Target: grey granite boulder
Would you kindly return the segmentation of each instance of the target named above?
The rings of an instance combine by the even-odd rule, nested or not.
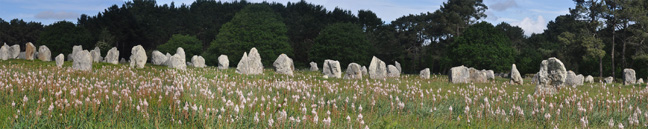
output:
[[[25,59],[28,60],[33,60],[34,58],[34,56],[36,52],[36,47],[30,42],[29,41],[26,45],[25,54]]]
[[[362,74],[360,65],[356,63],[350,63],[347,68],[344,77],[344,79],[362,79]]]
[[[293,60],[290,58],[285,54],[282,54],[277,57],[277,58],[273,63],[274,68],[276,73],[281,74],[292,76],[293,76],[294,67]]]
[[[39,46],[38,54],[37,58],[40,60],[45,61],[51,61],[51,53],[50,49],[46,46],[44,45],[40,45],[42,46]]]
[[[385,63],[381,60],[378,58],[374,56],[372,59],[368,69],[368,73],[371,79],[382,79],[386,77],[387,77],[387,67]]]
[[[59,54],[59,55],[55,57],[55,59],[57,67],[62,67],[64,63],[64,58],[66,57],[62,54]]]
[[[107,53],[104,59],[104,62],[112,64],[118,64],[119,62],[119,54],[120,54],[116,47],[112,47]]]
[[[317,63],[313,62],[308,63],[310,64],[310,69],[308,70],[313,71],[319,71],[319,69]]]
[[[512,66],[510,74],[511,74],[510,77],[511,77],[510,80],[510,84],[522,85],[523,83],[523,77],[522,79],[521,75],[517,69],[515,64],[512,64]]]
[[[93,62],[90,52],[86,50],[82,50],[84,51],[77,52],[77,53],[73,55],[73,63],[72,68],[75,70],[79,70],[88,71],[92,70],[92,66]]]
[[[250,54],[244,53],[244,54],[238,64],[237,63],[236,73],[245,74],[262,74],[263,72],[263,65],[261,60],[261,56],[259,54],[257,49],[256,48],[252,48],[249,53]]]
[[[538,74],[538,84],[536,85],[536,89],[534,94],[539,95],[545,94],[548,95],[552,95],[557,93],[559,88],[563,86],[567,77],[567,72],[565,68],[563,63],[558,59],[554,57],[542,61],[540,68],[540,71],[536,74]]]
[[[141,45],[136,45],[138,46],[134,46],[131,50],[131,55],[129,59],[130,63],[130,66],[136,68],[144,68],[144,67],[146,63],[148,58],[147,57],[146,53],[144,49]]]
[[[323,64],[323,67],[322,72],[325,76],[329,77],[338,78],[342,78],[342,74],[341,67],[339,61],[332,60],[326,59]]]
[[[627,69],[624,69],[624,73],[623,77],[624,81],[624,85],[631,85],[636,83],[636,75],[635,70],[629,68],[625,68]]]
[[[220,55],[218,58],[218,69],[228,69],[229,67],[229,60],[227,55]]]
[[[168,59],[166,55],[162,53],[157,50],[155,50],[152,52],[151,59],[151,63],[155,65],[165,65],[165,63],[166,63]]]
[[[202,68],[206,67],[205,60],[202,56],[194,55],[191,60],[191,62],[193,66],[193,67]]]
[[[393,65],[388,65],[387,70],[387,76],[391,78],[395,78],[400,77],[400,72],[397,67],[396,67]]]
[[[420,78],[425,79],[429,79],[430,77],[430,69],[428,68],[424,68],[426,69],[421,70],[419,73]]]

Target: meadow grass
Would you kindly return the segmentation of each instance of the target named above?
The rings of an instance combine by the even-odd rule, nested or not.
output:
[[[0,61],[0,128],[576,128],[648,128],[647,93],[645,84],[630,85],[593,83],[573,87],[569,86],[560,89],[560,93],[553,96],[534,96],[535,87],[527,78],[524,85],[510,85],[507,78],[497,78],[487,83],[451,84],[446,75],[431,75],[431,79],[422,79],[415,75],[403,75],[398,78],[372,80],[365,76],[362,80],[325,79],[320,72],[297,70],[294,76],[276,74],[268,68],[260,75],[239,75],[233,68],[222,70],[213,67],[178,70],[148,64],[142,69],[134,69],[125,64],[94,63],[92,71],[76,71],[71,69],[71,62],[65,62],[63,68],[56,67],[54,62],[18,60]]]

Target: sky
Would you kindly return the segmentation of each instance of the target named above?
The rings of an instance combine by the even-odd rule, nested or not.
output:
[[[116,4],[120,6],[124,3],[124,0],[0,0],[0,17],[5,21],[9,21],[13,19],[22,19],[26,21],[31,21],[40,22],[46,25],[63,20],[75,22],[81,14],[85,14],[93,16],[97,14],[112,5]],[[505,22],[521,28],[525,31],[525,35],[530,35],[533,33],[542,33],[548,22],[555,19],[555,17],[568,13],[569,8],[573,8],[576,5],[570,0],[483,0],[489,9],[485,13],[489,16],[483,20],[494,24]],[[386,23],[388,23],[402,16],[412,14],[418,14],[428,12],[433,12],[438,9],[446,0],[306,0],[307,2],[319,5],[323,5],[327,10],[331,10],[337,7],[351,11],[355,14],[359,10],[371,10]],[[174,1],[176,6],[183,4],[190,4],[195,0],[158,0],[157,4],[169,4]],[[297,2],[300,0],[248,0],[248,2],[275,2],[285,4],[288,2]],[[231,0],[222,0],[225,1],[233,1]]]

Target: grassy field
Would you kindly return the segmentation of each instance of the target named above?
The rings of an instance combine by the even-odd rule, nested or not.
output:
[[[618,84],[587,83],[583,86],[562,88],[559,95],[549,97],[533,96],[535,86],[525,79],[526,85],[508,85],[506,78],[497,78],[489,83],[473,84],[449,84],[445,75],[432,75],[430,79],[421,79],[416,75],[404,75],[399,78],[379,80],[364,79],[360,80],[324,79],[319,72],[297,71],[294,77],[274,74],[271,69],[266,69],[263,75],[238,75],[233,69],[221,70],[211,67],[201,69],[189,67],[187,71],[169,69],[161,66],[147,66],[143,69],[132,69],[126,65],[95,63],[93,71],[75,71],[70,68],[71,62],[66,62],[63,68],[56,67],[54,62],[10,60],[0,62],[0,128],[644,128],[648,127],[648,90],[644,84],[625,86]]]

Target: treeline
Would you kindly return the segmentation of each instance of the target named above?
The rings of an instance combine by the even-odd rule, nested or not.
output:
[[[576,5],[569,13],[558,17],[547,25],[545,32],[527,37],[521,28],[504,23],[494,25],[480,21],[486,17],[484,12],[489,8],[480,0],[449,0],[443,3],[439,9],[425,13],[405,15],[393,21],[386,23],[370,10],[359,10],[354,15],[351,11],[338,8],[328,10],[321,6],[302,1],[285,5],[278,3],[250,3],[246,1],[224,2],[209,0],[198,0],[189,5],[157,5],[154,0],[132,0],[120,6],[114,5],[93,16],[81,15],[76,24],[68,21],[62,21],[46,26],[33,22],[26,22],[16,19],[6,22],[0,19],[0,42],[24,45],[25,42],[33,42],[38,45],[46,45],[52,49],[53,53],[70,53],[72,45],[83,45],[85,50],[100,47],[104,52],[111,47],[118,47],[122,58],[127,58],[130,54],[130,47],[141,44],[149,53],[154,50],[165,52],[174,53],[176,47],[183,47],[189,55],[199,54],[205,56],[208,65],[216,65],[216,57],[221,54],[227,54],[235,67],[243,52],[257,46],[261,54],[265,65],[269,65],[280,53],[285,53],[294,59],[296,67],[306,67],[309,62],[314,61],[320,64],[325,59],[340,60],[343,66],[353,61],[366,66],[372,56],[377,56],[391,65],[395,60],[401,63],[405,73],[415,73],[424,68],[430,68],[433,73],[445,73],[451,66],[464,65],[481,69],[493,69],[497,72],[507,73],[514,62],[522,74],[537,73],[541,61],[549,57],[557,57],[563,61],[568,69],[587,75],[599,75],[606,76],[619,75],[623,68],[635,68],[639,77],[645,77],[648,72],[648,58],[644,41],[648,35],[646,30],[648,23],[647,2],[638,0],[621,1],[613,0],[575,0]]]

